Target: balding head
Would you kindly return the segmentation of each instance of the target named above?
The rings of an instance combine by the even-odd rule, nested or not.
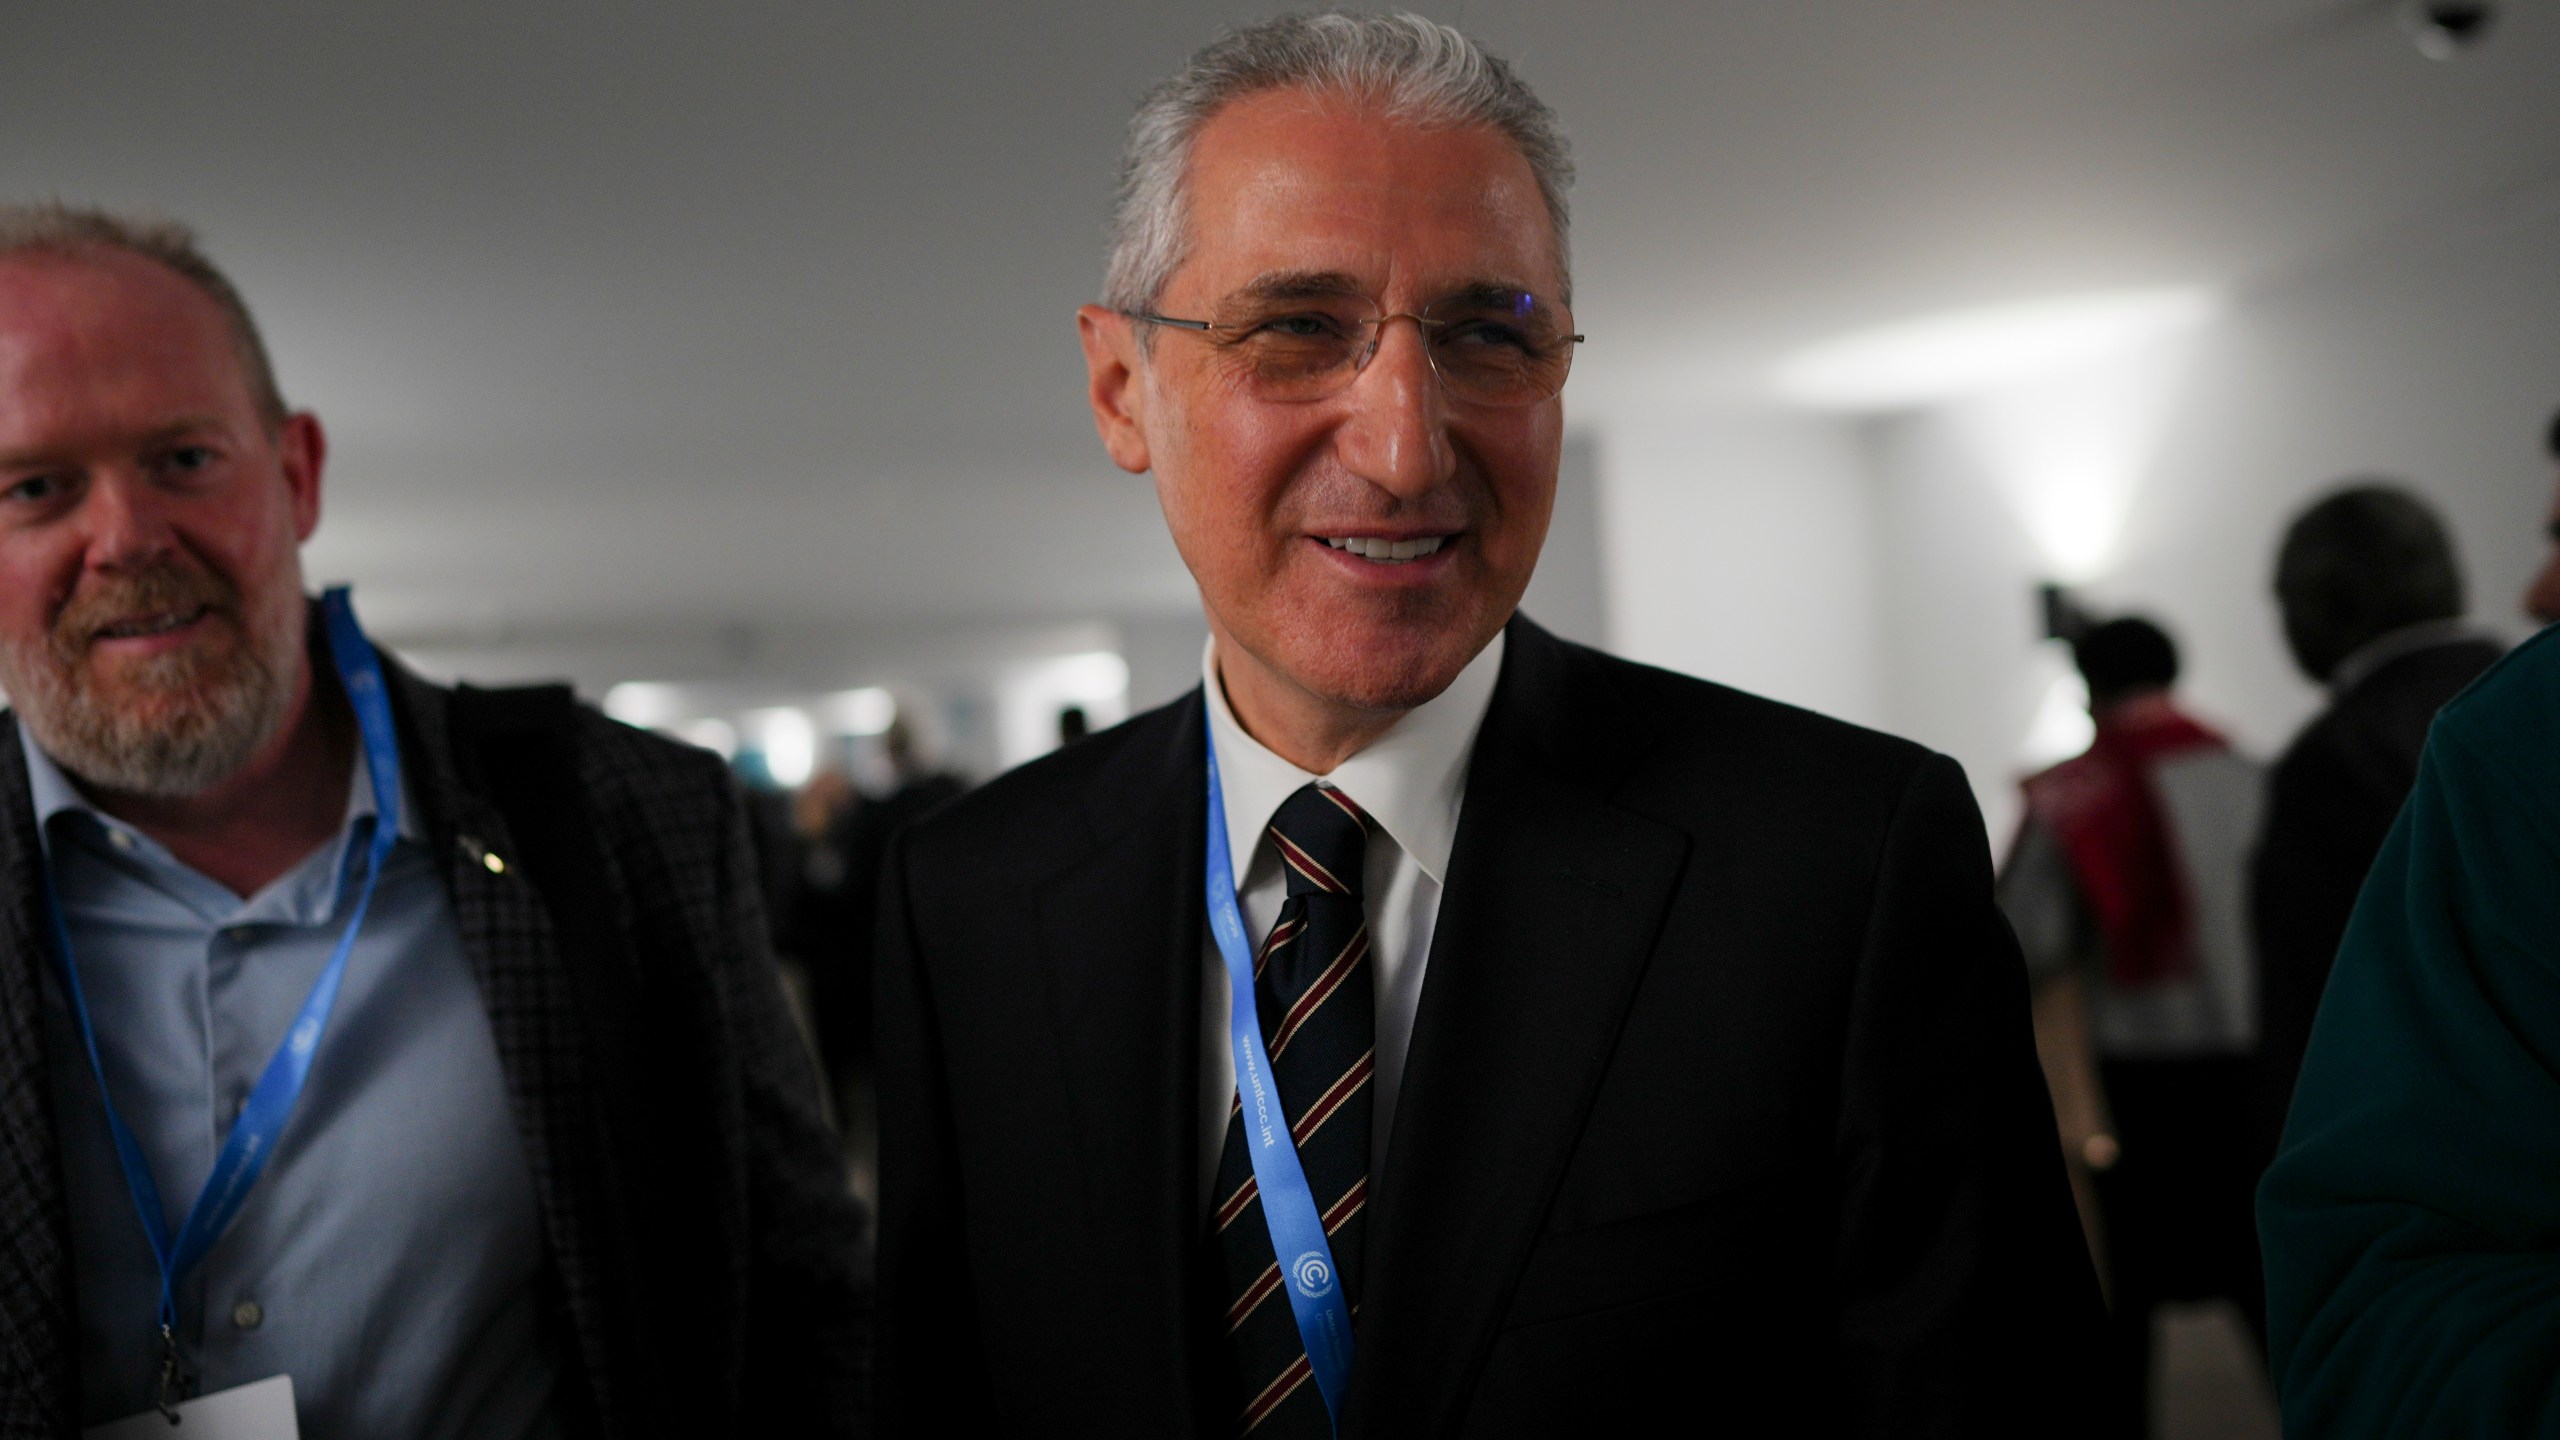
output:
[[[148,260],[176,274],[209,298],[222,313],[239,357],[244,380],[270,430],[281,427],[289,414],[256,322],[230,279],[205,256],[191,228],[172,221],[123,215],[101,209],[48,202],[34,205],[0,205],[0,264],[22,255],[75,260],[105,252],[120,252]]]

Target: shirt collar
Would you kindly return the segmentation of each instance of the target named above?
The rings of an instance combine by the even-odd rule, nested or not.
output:
[[[1218,755],[1230,848],[1241,869],[1248,867],[1265,830],[1280,805],[1305,784],[1322,778],[1360,805],[1435,883],[1444,883],[1462,802],[1467,764],[1500,672],[1506,637],[1499,632],[1442,693],[1404,715],[1386,733],[1323,777],[1305,772],[1254,740],[1233,716],[1218,676],[1214,637],[1203,651],[1203,679],[1213,740]]]
[[[51,822],[56,815],[74,812],[86,813],[102,826],[132,832],[133,827],[111,817],[93,805],[36,742],[22,715],[16,725],[29,779],[30,792],[40,844],[49,861],[52,854]],[[377,815],[370,768],[363,744],[356,745],[348,798],[340,834],[351,839],[359,822]],[[402,783],[400,837],[415,842],[423,838],[412,793],[404,778]]]
[[[2364,644],[2339,661],[2332,672],[2327,686],[2332,697],[2342,696],[2392,662],[2416,652],[2483,637],[2458,617],[2418,623],[2392,630]]]

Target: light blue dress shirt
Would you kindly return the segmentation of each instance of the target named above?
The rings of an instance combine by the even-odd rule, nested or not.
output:
[[[206,1393],[290,1373],[307,1440],[548,1436],[554,1375],[539,1319],[540,1222],[534,1181],[514,1120],[490,1024],[435,862],[404,794],[402,840],[391,852],[300,1103],[243,1210],[178,1292],[180,1355]],[[247,900],[181,862],[143,833],[93,808],[20,728],[35,812],[115,1102],[152,1166],[173,1236],[206,1177],[231,1122],[337,942],[361,881],[347,854],[367,842],[376,812],[368,767],[359,748],[343,827],[331,842]],[[157,1388],[159,1277],[60,984],[48,986],[47,1046],[71,1209],[85,1425],[124,1417],[147,1407]]]

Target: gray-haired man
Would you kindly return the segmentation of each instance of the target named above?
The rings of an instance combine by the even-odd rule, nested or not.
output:
[[[420,682],[367,642],[341,592],[307,602],[298,551],[318,523],[325,447],[319,421],[283,404],[247,308],[181,229],[53,206],[0,209],[0,676],[16,709],[0,719],[0,1437],[57,1437],[161,1409],[191,1423],[176,1433],[334,1438],[844,1434],[857,1430],[867,1297],[859,1271],[860,1226],[774,979],[740,805],[719,762],[574,707],[565,690],[459,693]]]
[[[1981,826],[1958,768],[1918,747],[1561,642],[1516,613],[1550,516],[1575,330],[1565,257],[1566,148],[1552,115],[1511,71],[1455,31],[1417,18],[1328,15],[1271,20],[1221,39],[1144,102],[1134,123],[1107,301],[1080,313],[1095,418],[1115,462],[1151,474],[1213,632],[1199,692],[998,781],[910,833],[889,868],[881,968],[883,1425],[901,1434],[1596,1434],[1682,1415],[1747,1432],[1997,1434],[2063,1421],[2056,1388],[2078,1377],[2098,1306],[2028,1033],[2023,969],[1993,900]]]

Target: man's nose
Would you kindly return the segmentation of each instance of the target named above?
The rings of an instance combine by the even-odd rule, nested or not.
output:
[[[87,563],[91,568],[112,570],[131,568],[157,560],[169,549],[174,539],[169,497],[144,477],[112,471],[93,476],[80,515],[87,536]]]
[[[1402,498],[1418,498],[1450,479],[1456,464],[1447,429],[1446,399],[1429,356],[1421,323],[1397,324],[1412,317],[1391,317],[1381,325],[1377,350],[1347,392],[1351,412],[1337,435],[1337,453],[1350,471]]]

